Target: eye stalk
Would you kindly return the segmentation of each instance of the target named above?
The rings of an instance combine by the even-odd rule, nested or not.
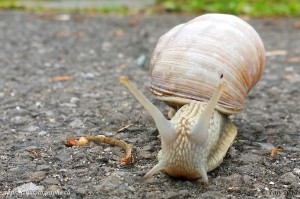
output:
[[[139,102],[142,106],[146,109],[153,119],[156,125],[161,136],[167,140],[171,141],[171,140],[175,139],[175,129],[172,125],[170,121],[166,119],[159,109],[154,105],[129,81],[127,77],[123,76],[119,78],[119,81],[126,86],[131,93]]]
[[[213,113],[220,98],[222,93],[228,89],[227,85],[224,81],[223,83],[220,83],[217,89],[214,93],[212,97],[209,102],[208,102],[206,107],[200,116],[198,120],[192,128],[191,133],[191,137],[193,137],[193,140],[197,141],[200,144],[198,145],[202,145],[207,141],[208,133],[210,125],[210,121],[212,117]]]

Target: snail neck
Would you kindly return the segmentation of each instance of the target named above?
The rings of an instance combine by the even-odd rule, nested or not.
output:
[[[179,177],[184,177],[188,179],[193,179],[201,177],[206,184],[208,181],[207,172],[208,168],[207,165],[210,151],[218,140],[220,131],[221,119],[221,115],[215,108],[222,93],[226,88],[226,84],[222,82],[214,93],[210,101],[206,103],[205,102],[193,101],[181,107],[172,118],[171,123],[175,130],[174,135],[170,141],[167,136],[162,136],[162,149],[158,155],[159,162],[155,167],[146,174],[145,178],[148,178],[160,170],[164,170],[172,176]]]
[[[204,117],[202,116],[207,110],[207,103],[194,101],[185,105],[178,110],[172,119],[171,122],[175,129],[175,139],[169,140],[164,137],[161,137],[162,144],[162,148],[158,156],[159,163],[151,170],[145,176],[147,179],[160,170],[163,170],[173,177],[183,177],[189,179],[195,179],[201,177],[206,184],[208,181],[207,173],[208,169],[209,155],[212,149],[216,144],[220,135],[220,128],[222,124],[222,120],[224,117],[218,111],[214,110],[211,117],[209,119],[206,129],[203,126],[195,132],[195,128],[199,123],[199,118]],[[203,120],[201,120],[202,124]]]
[[[182,136],[187,136],[192,140],[196,142],[200,146],[204,145],[207,141],[209,133],[209,129],[211,125],[211,121],[213,117],[214,111],[216,111],[216,107],[219,100],[223,91],[227,89],[227,84],[223,82],[219,84],[218,88],[217,88],[212,97],[206,104],[206,102],[194,101],[194,100],[187,104],[183,106],[178,110],[174,116],[171,121],[172,125],[175,129],[175,137]],[[172,141],[174,140],[163,140],[165,142]]]

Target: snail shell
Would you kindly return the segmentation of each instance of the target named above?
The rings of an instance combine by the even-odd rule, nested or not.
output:
[[[243,109],[244,100],[246,96],[260,78],[264,69],[265,59],[265,51],[262,41],[256,31],[247,23],[241,19],[232,15],[220,14],[207,14],[196,18],[184,24],[178,25],[162,36],[161,36],[155,49],[151,60],[150,69],[152,78],[151,83],[151,90],[158,98],[175,107],[179,105],[188,104],[191,100],[204,101],[208,101],[211,97],[217,88],[221,78],[227,83],[228,89],[224,93],[219,101],[216,109],[227,115],[239,112]]]

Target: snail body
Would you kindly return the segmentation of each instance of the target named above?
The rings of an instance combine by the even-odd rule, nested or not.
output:
[[[208,183],[207,172],[212,170],[219,166],[236,136],[237,129],[227,116],[240,112],[243,107],[244,99],[260,78],[263,71],[265,60],[265,52],[263,44],[259,36],[251,26],[241,19],[232,15],[218,14],[205,14],[186,23],[176,26],[160,38],[154,52],[150,63],[151,79],[151,91],[158,99],[162,100],[175,109],[175,113],[171,120],[167,120],[161,112],[125,77],[120,78],[121,82],[125,84],[130,91],[151,115],[161,136],[162,148],[158,155],[159,163],[145,175],[146,179],[159,171],[163,170],[172,176],[193,179],[201,177],[204,183]]]

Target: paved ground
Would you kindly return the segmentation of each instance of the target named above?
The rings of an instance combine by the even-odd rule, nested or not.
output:
[[[248,21],[257,29],[263,40],[268,53],[266,69],[263,77],[247,99],[244,112],[232,117],[239,130],[237,138],[220,167],[209,173],[210,186],[207,190],[195,181],[185,181],[172,178],[162,172],[144,183],[142,176],[157,163],[156,155],[160,148],[160,143],[155,126],[151,118],[118,81],[119,76],[128,75],[149,98],[163,110],[167,110],[165,105],[152,97],[148,90],[149,83],[148,68],[149,58],[159,36],[175,25],[193,18],[193,16],[156,16],[152,17],[140,16],[127,17],[107,16],[92,17],[84,16],[56,16],[48,15],[40,16],[31,14],[2,12],[0,16],[0,133],[2,140],[0,147],[0,195],[15,194],[17,190],[38,190],[45,194],[55,192],[62,198],[108,198],[257,198],[293,198],[300,197],[300,154],[300,131],[300,91],[300,29],[296,28],[294,19],[265,19]],[[125,140],[134,145],[135,163],[131,166],[120,166],[119,160],[124,154],[121,149],[105,145],[93,144],[80,148],[69,148],[64,145],[67,136],[94,135],[100,134]],[[274,147],[285,150],[271,159],[270,153]],[[52,81],[56,76],[67,76],[68,81]],[[130,124],[130,128],[120,133],[115,133],[118,129]],[[35,192],[30,198],[43,198]]]

